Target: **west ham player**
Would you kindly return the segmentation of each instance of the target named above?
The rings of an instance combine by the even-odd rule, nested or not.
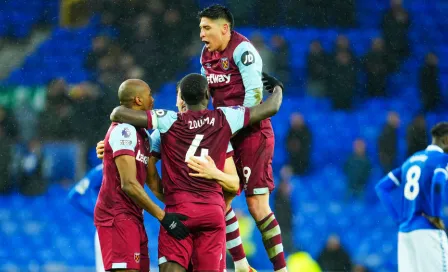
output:
[[[448,244],[444,224],[441,219],[442,213],[444,188],[448,178],[447,166],[448,162],[448,123],[444,122],[438,124],[432,128],[432,143],[423,151],[418,152],[413,155],[399,168],[392,171],[377,184],[376,191],[380,199],[399,226],[398,243],[398,264],[400,272],[446,271],[448,264]]]
[[[98,196],[102,181],[103,164],[99,164],[88,172],[72,189],[69,193],[69,202],[87,215],[93,218],[94,209]],[[104,272],[104,267],[102,259],[100,246],[99,243],[98,234],[96,231],[94,244],[95,246],[95,252],[96,272]]]
[[[213,5],[199,12],[200,24],[200,39],[205,43],[200,60],[202,67],[201,72],[207,79],[215,108],[225,106],[241,106],[251,107],[261,103],[263,94],[261,77],[262,71],[262,60],[258,52],[246,37],[233,30],[234,26],[233,16],[228,9],[220,5]],[[283,249],[280,227],[269,205],[269,195],[274,188],[272,168],[272,160],[274,149],[274,135],[270,120],[266,119],[239,132],[232,140],[232,145],[234,149],[234,157],[240,180],[245,191],[248,208],[262,235],[266,251],[273,265],[275,271],[286,271],[286,264]],[[227,247],[233,253],[235,265],[239,265],[238,261],[246,263],[244,254],[236,258],[238,251],[242,253],[240,241],[227,241]]]
[[[160,146],[160,133],[158,130],[154,130],[151,135],[151,156],[148,162],[148,175],[152,175],[147,180],[147,184],[156,197],[163,202],[164,200],[160,177],[155,166],[158,161],[161,157]],[[216,175],[222,176],[221,174],[214,164],[213,160],[210,157],[208,162],[205,166],[203,161],[195,161],[194,157],[191,166],[196,168],[203,176],[205,178],[212,176],[216,178]],[[231,188],[232,185],[227,183],[224,181],[220,181],[225,189],[226,187],[228,191],[224,190],[224,198],[226,206],[226,212],[228,213],[231,209],[231,203],[235,195],[235,193],[228,192],[238,190],[238,188]],[[227,151],[227,158],[225,162],[223,172],[229,174],[233,174],[236,170],[233,158],[233,149],[230,144]],[[186,112],[186,105],[181,97],[179,85],[176,88],[177,93],[176,106],[179,112]],[[226,227],[226,232],[235,233],[239,235],[232,239],[240,239],[239,234],[239,226],[235,216],[233,222]],[[96,151],[98,158],[103,159],[104,149],[104,140],[97,143]],[[224,271],[226,268],[226,259],[222,257],[220,271]],[[249,271],[256,272],[257,271],[249,266]],[[224,257],[226,253],[225,247],[224,246],[223,251]],[[247,271],[247,269],[241,269],[241,271]],[[240,272],[237,268],[235,272]]]
[[[161,134],[162,172],[164,199],[167,206],[165,211],[174,211],[185,214],[190,218],[185,222],[192,233],[186,240],[177,241],[166,235],[165,231],[161,230],[159,237],[159,260],[161,271],[185,271],[191,258],[195,271],[218,271],[225,235],[224,211],[225,207],[222,190],[218,183],[204,181],[204,179],[190,176],[187,164],[191,156],[198,155],[202,157],[210,156],[216,163],[217,168],[222,170],[226,156],[227,143],[232,135],[244,126],[271,116],[277,112],[281,102],[282,90],[277,84],[273,84],[273,94],[264,104],[258,105],[250,109],[243,107],[226,107],[211,111],[207,109],[209,95],[207,81],[201,75],[193,74],[185,77],[181,82],[181,95],[187,105],[188,111],[182,114],[162,110],[148,111],[145,119],[138,112],[121,107],[116,108],[111,115],[111,120],[132,120],[135,125],[142,126],[147,122],[148,129],[159,129]],[[274,83],[279,82],[273,79]]]
[[[94,222],[98,232],[105,271],[149,271],[148,241],[143,222],[143,209],[161,221],[162,226],[167,229],[169,233],[178,239],[182,239],[188,236],[188,230],[180,220],[187,220],[187,216],[165,212],[153,202],[146,193],[143,188],[147,175],[147,165],[150,151],[147,132],[143,129],[137,129],[129,124],[113,122],[110,127],[105,138],[105,149],[103,163],[103,180],[94,213]],[[152,109],[153,100],[149,86],[141,80],[130,79],[121,84],[118,93],[120,103],[123,107],[143,111]]]

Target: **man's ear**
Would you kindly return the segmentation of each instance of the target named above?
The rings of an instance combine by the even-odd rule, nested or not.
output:
[[[137,105],[141,106],[143,103],[142,99],[138,96],[137,95],[134,99],[134,103]]]
[[[221,28],[222,32],[223,35],[228,34],[226,33],[230,32],[230,27],[229,23],[224,23]]]
[[[446,135],[442,137],[441,140],[441,141],[444,146],[448,146],[448,135]]]

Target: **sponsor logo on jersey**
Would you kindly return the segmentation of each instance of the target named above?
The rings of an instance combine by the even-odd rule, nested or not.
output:
[[[231,77],[230,73],[229,75],[218,74],[220,75],[214,74],[210,74],[206,76],[208,77],[207,78],[208,84],[220,83],[224,83],[228,84],[230,81]]]
[[[147,165],[148,163],[149,157],[144,155],[140,152],[140,151],[139,149],[136,156],[136,160],[141,162]]]
[[[134,253],[134,259],[136,263],[139,263],[140,261],[140,253]]]
[[[167,111],[165,110],[158,109],[160,110],[155,110],[155,114],[159,117],[164,117],[167,113]]]
[[[131,130],[130,132],[129,128],[124,128],[122,131],[122,136],[126,138],[129,138],[131,135]]]
[[[128,146],[132,145],[132,140],[120,140],[120,145],[124,146]]]
[[[241,56],[241,63],[242,61],[243,65],[248,66],[254,63],[255,62],[255,58],[253,53],[249,51],[245,51]]]
[[[222,58],[221,59],[221,65],[224,70],[228,70],[229,68],[229,59],[226,57]]]

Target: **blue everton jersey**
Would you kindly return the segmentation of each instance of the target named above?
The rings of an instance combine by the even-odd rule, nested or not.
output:
[[[93,213],[98,196],[100,188],[101,188],[103,172],[103,164],[100,164],[89,171],[84,178],[79,181],[72,189],[69,193],[69,201],[76,207],[88,215],[93,217]]]
[[[441,148],[435,145],[430,145],[423,151],[417,152],[404,162],[402,166],[392,171],[377,184],[376,188],[376,192],[388,211],[398,223],[400,232],[408,232],[420,229],[436,229],[423,215],[423,214],[435,217],[441,217],[442,211],[443,196],[446,182],[448,175],[447,169],[448,157]]]

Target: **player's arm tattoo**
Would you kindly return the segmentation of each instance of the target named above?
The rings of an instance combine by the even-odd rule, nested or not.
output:
[[[164,202],[164,197],[162,183],[160,176],[156,168],[156,164],[159,159],[155,157],[150,157],[148,162],[147,175],[146,183],[152,192],[160,201]]]
[[[146,128],[148,125],[148,120],[146,112],[144,111],[130,109],[123,106],[122,106],[115,107],[110,116],[110,120],[114,122],[125,123],[131,124],[132,125],[138,127]]]
[[[263,103],[250,108],[250,118],[249,123],[251,124],[259,122],[274,115],[279,111],[282,101],[282,88],[279,86],[275,86],[272,92],[272,93],[268,99]]]

